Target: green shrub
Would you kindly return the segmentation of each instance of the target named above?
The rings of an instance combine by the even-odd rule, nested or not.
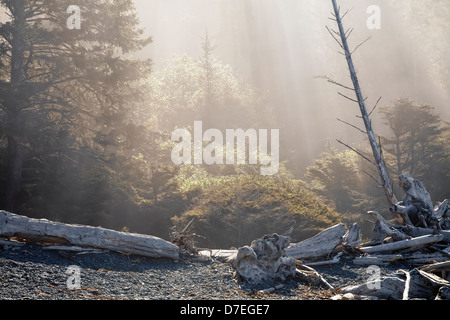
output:
[[[242,175],[230,177],[215,177],[202,173],[204,179],[203,183],[191,183],[187,177],[184,181],[191,186],[197,188],[197,193],[190,209],[181,215],[172,218],[173,223],[181,229],[194,218],[194,232],[206,238],[199,241],[198,246],[212,248],[222,248],[237,247],[249,244],[254,240],[267,234],[276,233],[282,234],[292,227],[291,238],[293,242],[302,240],[313,235],[322,230],[341,221],[341,216],[321,201],[318,197],[308,190],[301,181],[292,179],[288,174],[282,172],[274,177],[267,177],[252,175]]]

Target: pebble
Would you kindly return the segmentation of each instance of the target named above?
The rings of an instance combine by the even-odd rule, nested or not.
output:
[[[80,255],[75,255],[71,260],[57,252],[47,251],[36,245],[25,246],[6,250],[0,249],[0,300],[28,299],[37,300],[119,299],[146,300],[150,299],[165,300],[194,299],[251,299],[249,288],[244,288],[232,278],[233,271],[230,265],[212,260],[187,259],[176,262],[170,259],[134,258],[117,253],[108,252]],[[69,278],[77,275],[67,271],[72,266],[78,267],[79,273],[79,288],[69,288]]]
[[[262,299],[283,300],[288,299],[311,300],[331,298],[332,293],[325,293],[321,288],[312,288],[294,279],[285,282],[283,288],[267,294],[257,293],[262,290],[280,285],[277,283],[269,283],[262,286],[255,286],[239,283],[233,278],[233,271],[230,264],[211,259],[198,259],[191,257],[178,261],[140,257],[132,257],[112,252],[106,252],[78,255],[69,259],[55,252],[42,250],[41,246],[29,244],[25,246],[4,250],[0,245],[0,300],[94,300],[98,299],[141,300],[184,300],[188,299],[199,300],[207,299],[214,300],[241,300]],[[333,285],[333,279],[343,281],[342,277],[334,278],[340,271],[328,268],[330,277],[326,279]],[[353,270],[345,270],[339,275],[355,277]],[[79,274],[68,272],[69,267],[78,267]],[[78,284],[72,277],[80,276]],[[355,269],[363,276],[364,270]]]

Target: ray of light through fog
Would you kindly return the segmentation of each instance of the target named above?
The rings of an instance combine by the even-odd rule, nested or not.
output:
[[[298,162],[308,161],[322,151],[328,139],[342,138],[350,143],[362,138],[352,129],[335,119],[342,118],[359,126],[358,107],[338,95],[338,88],[315,76],[327,75],[338,81],[350,84],[345,58],[338,51],[339,47],[328,33],[325,27],[335,28],[335,22],[330,20],[332,7],[330,1],[316,0],[135,0],[136,7],[147,34],[153,36],[153,42],[142,52],[142,56],[152,58],[155,69],[161,68],[164,62],[176,54],[186,53],[194,57],[201,56],[201,40],[206,30],[216,46],[215,54],[247,82],[266,92],[281,124],[282,152],[289,152],[290,147],[301,148],[304,152]],[[449,120],[449,90],[440,86],[442,75],[433,67],[432,54],[425,52],[422,41],[429,37],[430,27],[436,40],[431,46],[432,52],[445,45],[448,51],[447,35],[438,27],[416,24],[411,1],[401,1],[377,0],[340,0],[342,10],[352,9],[344,19],[345,26],[355,28],[350,38],[350,44],[353,48],[368,37],[372,38],[356,51],[354,58],[364,95],[368,97],[367,104],[370,109],[381,95],[381,106],[392,104],[395,98],[410,98],[419,103],[428,103],[435,107],[444,119]],[[381,29],[370,30],[367,26],[367,9],[371,4],[381,7]],[[437,7],[429,9],[431,14],[450,15]],[[375,130],[382,130],[381,121],[374,115]]]

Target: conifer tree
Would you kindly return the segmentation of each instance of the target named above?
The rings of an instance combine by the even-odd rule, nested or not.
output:
[[[131,0],[94,0],[90,1],[64,0],[1,0],[0,7],[10,19],[0,24],[0,104],[4,122],[2,126],[6,144],[5,161],[7,165],[3,201],[4,209],[13,210],[17,207],[17,195],[21,190],[26,164],[32,160],[42,164],[46,160],[75,152],[85,147],[91,147],[99,140],[99,128],[118,125],[124,118],[127,106],[140,97],[134,82],[149,73],[151,63],[129,58],[128,54],[140,50],[152,40],[144,37]],[[118,138],[117,130],[110,128],[109,133],[114,132]]]

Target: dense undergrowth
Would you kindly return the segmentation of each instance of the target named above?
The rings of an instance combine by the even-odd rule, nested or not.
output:
[[[248,244],[255,239],[271,233],[283,234],[292,227],[290,234],[292,241],[298,241],[311,236],[327,227],[342,221],[342,215],[336,212],[321,200],[305,186],[304,182],[292,178],[287,173],[283,172],[273,177],[263,177],[256,175],[241,175],[230,177],[211,177],[202,185],[194,184],[186,188],[185,192],[194,194],[190,208],[181,215],[173,217],[172,221],[179,229],[187,225],[193,218],[193,226],[191,231],[199,235],[198,245],[213,248],[221,248],[236,247]],[[189,184],[189,180],[185,179],[186,183]]]

